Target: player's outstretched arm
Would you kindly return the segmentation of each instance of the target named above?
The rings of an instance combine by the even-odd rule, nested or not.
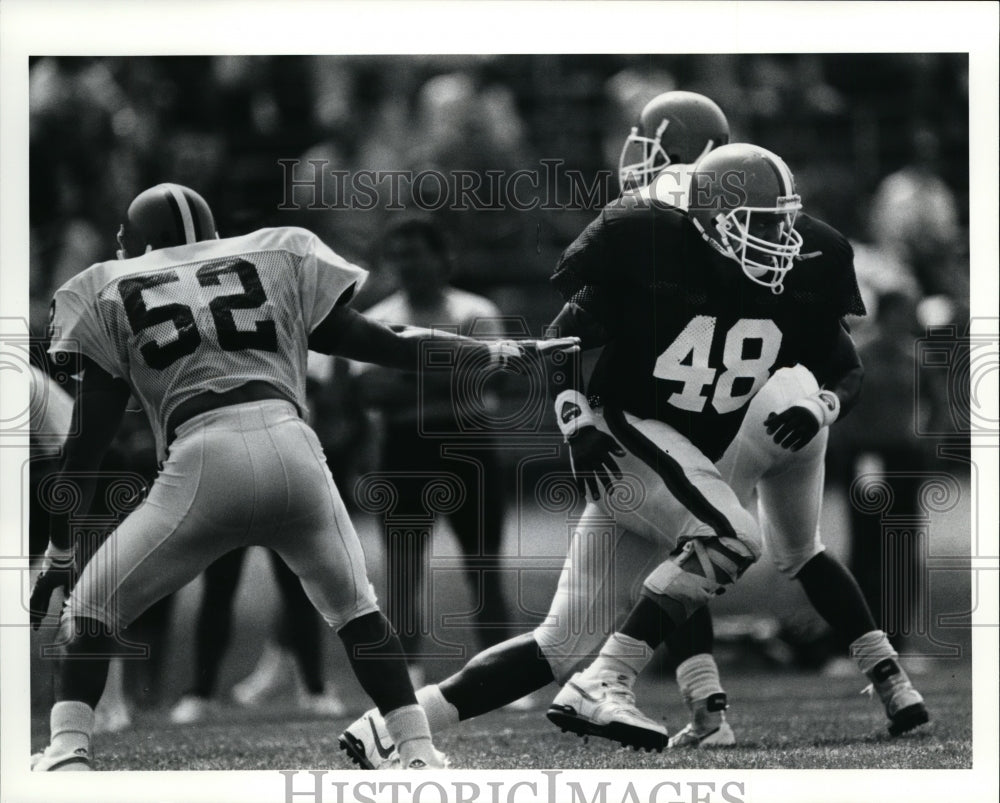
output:
[[[506,366],[508,362],[526,357],[528,353],[540,347],[539,341],[490,340],[482,341],[445,331],[409,326],[390,326],[370,319],[348,307],[337,307],[318,325],[309,337],[309,349],[316,351],[391,368],[414,371],[419,369],[422,345],[432,340],[436,348],[453,347],[466,353],[470,364],[485,364]],[[562,346],[577,348],[577,341],[561,340]],[[456,360],[453,364],[464,364],[465,360]],[[484,358],[481,363],[476,357]]]
[[[63,457],[54,487],[58,487],[61,479],[70,475],[80,494],[80,509],[89,509],[96,485],[97,473],[104,455],[116,433],[130,395],[126,382],[112,377],[95,363],[84,357],[81,381],[75,398],[73,420],[79,423],[76,430],[70,433],[64,446]],[[66,595],[75,573],[75,555],[68,515],[53,513],[50,520],[50,539],[43,568],[32,589],[29,605],[30,621],[36,629],[47,612],[53,591],[61,588]]]

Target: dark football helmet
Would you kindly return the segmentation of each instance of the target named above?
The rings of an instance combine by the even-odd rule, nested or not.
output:
[[[795,190],[793,175],[783,160],[769,150],[748,144],[730,144],[714,150],[699,161],[691,176],[688,215],[708,243],[720,253],[740,264],[744,272],[753,282],[768,287],[776,294],[782,293],[784,276],[791,268],[802,247],[802,236],[794,229],[796,218],[802,207],[800,197]]]
[[[727,119],[717,104],[707,97],[696,93],[684,91],[672,91],[658,95],[643,108],[637,125],[633,127],[623,146],[619,161],[619,178],[622,190],[646,187],[661,170],[671,164],[694,164],[699,158],[713,149],[729,142],[730,133]]]
[[[117,255],[119,259],[138,256],[151,250],[218,238],[211,209],[202,196],[190,188],[178,184],[162,183],[142,192],[134,198],[128,209],[125,222],[120,226],[117,237],[119,248]]]

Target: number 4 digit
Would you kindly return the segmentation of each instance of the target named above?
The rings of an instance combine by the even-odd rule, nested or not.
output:
[[[710,351],[716,324],[716,317],[700,315],[691,319],[667,349],[659,355],[653,370],[654,377],[683,383],[683,390],[671,394],[669,401],[674,407],[693,412],[702,412],[707,398],[702,391],[705,386],[713,383],[717,370],[709,366]]]

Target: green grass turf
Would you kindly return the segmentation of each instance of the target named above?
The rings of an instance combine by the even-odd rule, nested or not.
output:
[[[436,742],[459,769],[610,768],[688,768],[738,769],[759,768],[970,768],[972,763],[971,694],[967,663],[948,663],[917,679],[932,715],[932,724],[898,739],[887,736],[882,705],[859,694],[862,678],[832,679],[815,674],[757,672],[742,677],[730,671],[726,684],[731,706],[729,717],[739,740],[736,748],[640,754],[601,739],[584,740],[558,731],[543,715],[555,686],[532,697],[536,704],[532,711],[503,710],[479,717],[437,737]],[[355,716],[330,721],[307,716],[279,702],[251,711],[222,706],[209,723],[171,727],[162,712],[140,712],[131,731],[96,737],[94,745],[98,770],[192,770],[347,769],[353,766],[337,745],[337,735]],[[662,677],[643,680],[638,690],[639,703],[650,715],[664,716],[671,732],[683,726],[684,719],[673,683]],[[34,718],[32,746],[39,750],[46,741],[45,720]]]

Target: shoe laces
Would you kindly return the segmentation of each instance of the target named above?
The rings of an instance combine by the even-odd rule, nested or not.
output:
[[[606,672],[599,676],[602,688],[606,689],[606,694],[620,698],[630,705],[634,705],[635,701],[635,695],[633,690],[626,682],[626,676],[615,672]]]

